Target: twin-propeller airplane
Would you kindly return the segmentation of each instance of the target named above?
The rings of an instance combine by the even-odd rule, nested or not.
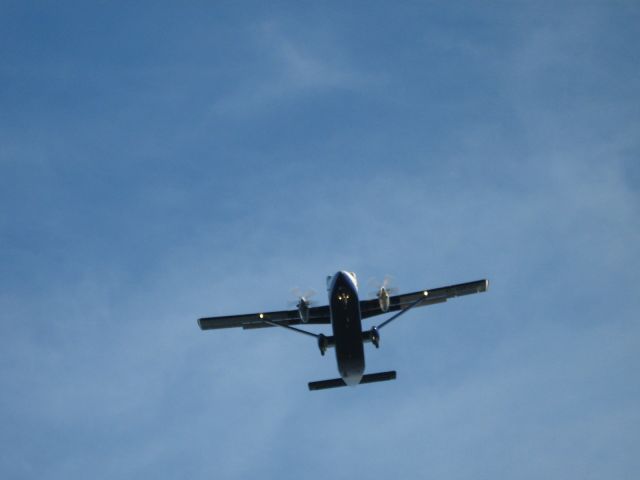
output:
[[[316,390],[396,379],[396,371],[365,374],[364,343],[371,343],[378,349],[380,340],[380,330],[394,320],[415,307],[442,303],[453,297],[483,292],[488,289],[488,280],[482,280],[399,295],[391,295],[386,285],[381,286],[377,291],[376,298],[369,300],[359,300],[357,277],[353,272],[341,271],[327,278],[329,305],[312,307],[305,295],[300,297],[296,309],[292,310],[229,316],[199,318],[198,324],[202,330],[237,327],[247,329],[278,326],[315,338],[322,356],[328,348],[335,348],[337,364],[341,378],[311,382],[308,385],[310,390]],[[293,326],[302,324],[332,324],[333,335],[316,334]],[[362,330],[361,320],[389,312],[398,312],[370,330]]]

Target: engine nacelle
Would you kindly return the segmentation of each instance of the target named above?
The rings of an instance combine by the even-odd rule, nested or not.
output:
[[[382,285],[376,295],[378,299],[380,308],[384,313],[388,312],[390,305],[390,297],[389,293],[386,288]]]
[[[309,319],[309,309],[310,304],[309,300],[308,300],[303,297],[301,297],[297,305],[298,310],[300,319],[302,323],[308,323]]]

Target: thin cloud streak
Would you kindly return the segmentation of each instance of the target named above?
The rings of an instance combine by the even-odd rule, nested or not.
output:
[[[338,91],[348,91],[353,94],[375,81],[375,77],[358,70],[351,64],[343,60],[344,52],[329,39],[321,38],[311,46],[309,41],[300,41],[302,31],[291,35],[275,21],[263,23],[251,40],[259,53],[250,70],[239,78],[240,87],[216,101],[212,111],[217,115],[246,116],[259,114],[263,111],[307,96]]]

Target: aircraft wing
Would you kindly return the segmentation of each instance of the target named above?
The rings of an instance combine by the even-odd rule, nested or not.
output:
[[[284,311],[266,312],[229,316],[207,317],[198,319],[198,325],[202,330],[239,327],[246,329],[255,328],[272,327],[273,325],[264,322],[264,320],[285,325],[297,325],[302,324],[298,309]],[[307,324],[330,324],[330,318],[329,305],[324,306],[309,308],[309,320]]]
[[[387,312],[383,312],[380,307],[378,299],[366,300],[360,301],[361,315],[363,319],[374,316],[390,312],[402,310],[408,307],[422,297],[426,299],[416,306],[422,306],[445,302],[450,298],[465,295],[483,292],[487,290],[488,286],[488,279],[481,280],[432,289],[424,290],[406,294],[396,295],[390,297],[390,306]],[[428,293],[425,298],[424,292]]]

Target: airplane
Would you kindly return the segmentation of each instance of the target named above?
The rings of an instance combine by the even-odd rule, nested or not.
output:
[[[396,371],[392,371],[364,374],[365,368],[364,343],[371,343],[378,349],[380,344],[380,330],[404,314],[416,307],[442,303],[453,297],[483,292],[488,289],[488,283],[486,279],[398,295],[390,295],[390,290],[385,283],[377,290],[376,298],[368,300],[360,300],[358,293],[358,281],[354,272],[340,271],[327,278],[328,305],[312,307],[307,295],[300,296],[295,310],[290,310],[227,316],[198,318],[198,325],[203,330],[240,327],[247,329],[270,327],[280,327],[315,338],[320,352],[323,357],[329,348],[334,348],[340,378],[308,382],[308,390],[317,390],[392,380],[396,378]],[[302,324],[331,324],[333,335],[318,334],[293,326]],[[398,312],[370,330],[362,330],[362,320],[390,312]]]

